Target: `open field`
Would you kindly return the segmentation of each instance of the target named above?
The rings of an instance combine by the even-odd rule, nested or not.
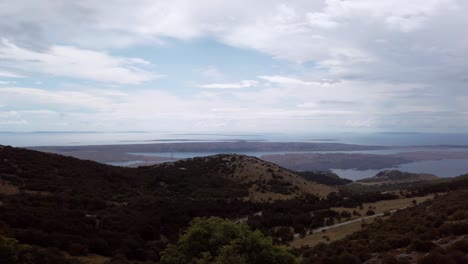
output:
[[[0,194],[9,195],[14,195],[18,193],[19,193],[19,191],[18,187],[15,186],[8,183],[8,182],[1,180],[0,181]]]
[[[302,246],[314,246],[320,243],[329,243],[334,241],[339,240],[355,232],[359,231],[362,227],[361,228],[362,221],[357,221],[349,224],[330,229],[323,232],[315,233],[295,240],[290,243],[290,246],[298,248]],[[376,219],[374,218],[363,221],[366,223],[371,223]]]
[[[340,212],[343,211],[347,211],[351,213],[355,210],[362,216],[365,216],[370,207],[376,214],[383,213],[389,211],[398,209],[402,209],[412,205],[414,199],[418,204],[427,200],[434,198],[435,194],[431,194],[426,196],[421,197],[405,198],[390,200],[379,201],[374,203],[364,203],[361,210],[359,207],[354,208],[336,207],[330,209]],[[360,217],[353,216],[351,219],[355,219]]]
[[[363,222],[368,223],[372,223],[378,215],[382,217],[384,212],[393,212],[399,209],[403,209],[412,205],[412,201],[414,200],[418,203],[434,198],[433,194],[422,197],[407,198],[395,199],[397,200],[380,201],[373,203],[367,203],[363,204],[363,209],[355,208],[336,207],[331,209],[339,212],[344,211],[352,212],[354,209],[362,215],[360,216],[354,216],[349,219],[344,219],[334,226],[328,227],[328,229],[324,231],[311,234],[304,237],[296,239],[289,244],[293,247],[310,246],[314,246],[320,243],[329,243],[343,238],[351,234],[360,230]],[[368,208],[372,208],[376,215],[372,216],[368,219],[364,219]],[[350,220],[356,220],[358,221],[351,221],[349,224],[339,225]],[[363,219],[363,221],[358,220]]]
[[[86,256],[74,257],[70,257],[70,258],[79,260],[81,263],[86,264],[103,264],[109,261],[111,259],[108,257],[96,255],[91,254],[91,255]]]

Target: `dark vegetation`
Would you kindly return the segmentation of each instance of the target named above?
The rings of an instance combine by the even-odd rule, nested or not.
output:
[[[56,248],[74,255],[84,255],[91,253],[107,256],[122,255],[129,259],[138,260],[158,260],[160,252],[168,242],[177,239],[180,230],[185,227],[194,217],[211,215],[232,218],[240,217],[259,210],[256,205],[242,199],[247,193],[245,187],[221,177],[216,177],[211,168],[219,168],[219,160],[213,159],[205,163],[195,162],[180,162],[178,167],[147,167],[135,169],[108,166],[89,161],[85,161],[53,154],[8,147],[0,147],[0,170],[1,184],[9,184],[17,186],[21,191],[15,195],[0,195],[0,235],[17,238],[21,244]],[[182,165],[186,170],[181,170]]]
[[[337,175],[334,173],[330,171],[305,171],[301,172],[294,172],[297,174],[304,177],[306,179],[315,182],[327,185],[333,186],[337,186],[349,184],[353,182],[352,180],[341,178]]]
[[[215,216],[232,219],[243,219],[250,228],[261,232],[233,238],[239,239],[249,237],[268,248],[273,247],[264,235],[271,236],[274,244],[288,243],[295,234],[305,235],[308,230],[330,224],[352,215],[334,211],[329,207],[355,207],[366,203],[396,198],[394,194],[375,192],[356,193],[345,189],[330,194],[324,198],[308,195],[285,201],[253,202],[243,199],[247,194],[247,186],[225,178],[220,175],[232,173],[233,167],[223,166],[227,157],[235,160],[235,156],[217,156],[208,158],[179,161],[175,165],[144,167],[134,169],[108,166],[93,162],[34,151],[0,146],[0,185],[9,184],[20,188],[16,195],[0,195],[0,258],[15,259],[13,263],[69,263],[63,259],[63,252],[73,256],[95,254],[112,257],[116,259],[138,261],[158,262],[167,244],[180,245],[185,239],[176,241],[195,217]],[[407,194],[413,196],[458,189],[467,187],[468,178],[462,178],[428,187],[410,190]],[[336,254],[346,260],[359,258],[362,262],[367,257],[338,243],[325,252]],[[422,234],[429,234],[425,229],[413,236],[407,245],[419,250],[434,248]],[[315,249],[303,250],[306,262],[327,261],[330,256],[320,253]],[[436,231],[443,235],[455,232],[460,233],[463,227],[456,223]],[[249,256],[226,242],[228,253],[247,260]],[[454,215],[459,218],[466,215],[448,210],[440,228]],[[381,238],[368,234],[373,239],[357,244],[356,249],[375,245],[370,242]],[[222,255],[220,251],[201,256],[214,261]],[[273,178],[276,182],[270,188],[284,185],[279,179]],[[34,262],[25,262],[23,256],[34,259]],[[393,237],[400,233],[391,231]],[[437,254],[446,254],[439,250]],[[41,262],[43,258],[50,262]],[[385,228],[380,232],[387,232]]]
[[[214,217],[209,218],[195,218],[191,223],[189,228],[180,238],[176,244],[172,244],[167,247],[162,254],[161,263],[166,264],[215,263],[223,264],[231,263],[235,264],[250,263],[287,264],[294,264],[299,263],[298,259],[283,248],[273,245],[272,240],[259,231],[251,231],[247,225],[243,224],[236,224],[230,221]]]
[[[18,241],[13,239],[0,236],[0,263],[11,264],[54,264],[78,264],[78,262],[73,260],[68,259],[64,257],[63,253],[55,249],[46,249],[38,247],[24,245],[18,244]]]
[[[58,151],[62,152],[85,151],[98,152],[102,151],[109,152],[133,153],[137,152],[166,152],[169,154],[172,152],[206,152],[211,153],[216,152],[231,153],[235,152],[274,151],[329,151],[338,150],[342,151],[351,150],[375,150],[389,148],[382,146],[370,146],[334,143],[288,142],[256,142],[239,140],[230,142],[193,142],[173,143],[137,144],[113,145],[79,146],[63,146],[35,147],[34,149],[47,152],[54,152]]]
[[[359,180],[356,182],[371,183],[375,183],[393,181],[393,182],[410,181],[423,181],[434,180],[438,179],[438,177],[434,175],[428,174],[414,173],[404,172],[397,170],[384,170],[379,172],[373,177]]]
[[[386,221],[379,220],[367,226],[363,230],[353,234],[342,240],[333,243],[329,245],[321,244],[313,248],[303,248],[302,253],[304,257],[303,263],[362,263],[371,259],[377,263],[413,263],[417,261],[421,263],[468,263],[468,240],[466,236],[468,229],[468,190],[461,188],[446,195],[438,197],[433,201],[429,201],[408,209],[400,211]],[[419,259],[413,259],[404,253],[420,252],[428,254]]]
[[[192,159],[165,166],[142,167],[134,169],[108,166],[93,162],[34,151],[8,147],[0,147],[0,168],[1,184],[16,185],[20,191],[15,195],[0,195],[0,235],[17,239],[19,243],[48,248],[54,248],[73,255],[97,254],[107,256],[123,256],[129,260],[158,261],[161,253],[168,243],[175,241],[194,217],[215,216],[233,219],[249,216],[248,224],[254,229],[259,229],[265,234],[273,236],[275,243],[291,241],[293,233],[304,233],[306,229],[318,227],[333,218],[348,217],[327,209],[331,206],[356,206],[364,202],[396,198],[392,195],[376,193],[356,194],[349,192],[332,193],[325,200],[311,195],[287,201],[255,203],[242,199],[247,195],[246,186],[219,176],[231,172],[233,168],[222,166],[225,156],[218,156],[208,159]]]
[[[427,195],[425,194],[435,193],[448,192],[461,189],[468,189],[468,174],[464,175],[453,178],[447,181],[440,182],[433,184],[423,186],[419,187],[409,188],[408,191],[410,191],[413,195],[422,196]]]

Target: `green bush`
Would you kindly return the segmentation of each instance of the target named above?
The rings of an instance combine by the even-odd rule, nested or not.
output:
[[[247,225],[243,224],[236,224],[230,221],[215,217],[208,218],[196,218],[193,220],[185,234],[181,236],[176,244],[169,245],[162,254],[161,260],[161,264],[190,264],[213,263],[226,264],[230,263],[237,264],[263,263],[267,264],[299,264],[298,260],[284,249],[273,245],[271,238],[266,237],[260,231],[251,231]]]

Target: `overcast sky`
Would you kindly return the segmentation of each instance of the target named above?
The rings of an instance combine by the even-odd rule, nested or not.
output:
[[[271,0],[168,0],[79,0],[1,0],[0,5],[0,131],[126,131],[130,130],[190,132],[353,132],[406,131],[431,132],[467,132],[468,126],[468,0],[316,0],[279,1]]]

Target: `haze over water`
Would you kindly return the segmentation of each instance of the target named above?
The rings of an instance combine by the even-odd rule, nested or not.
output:
[[[366,145],[395,146],[430,146],[441,145],[468,146],[468,134],[435,134],[413,133],[375,133],[371,134],[357,133],[342,133],[344,134],[330,133],[290,134],[282,133],[260,134],[249,133],[235,134],[195,134],[173,133],[151,132],[0,132],[0,144],[5,145],[10,145],[18,147],[33,146],[92,145],[106,145],[123,144],[162,143],[210,141],[259,141],[282,142],[302,142],[335,143]]]
[[[451,146],[442,150],[457,151],[468,150],[468,134],[435,134],[413,133],[381,133],[365,134],[359,133],[327,134],[323,133],[297,134],[284,134],[280,133],[262,134],[245,133],[239,134],[199,134],[143,132],[30,132],[18,133],[0,132],[0,144],[18,147],[41,146],[105,145],[138,144],[172,143],[185,142],[211,142],[234,141],[297,142],[336,143],[367,145],[392,146],[392,149],[356,151],[329,151],[334,152],[370,154],[393,154],[401,152],[420,151],[432,151],[426,146]],[[468,172],[468,160],[432,160],[405,164],[384,169],[395,169],[416,173],[429,173],[444,177],[454,177]],[[355,180],[373,176],[383,169],[374,170],[335,169],[333,171],[341,177]],[[222,152],[176,152],[174,153],[133,153],[138,155],[172,157],[181,159],[218,154]],[[263,151],[261,152],[238,152],[241,154],[261,157],[262,155],[292,153],[292,151],[279,151],[273,152]],[[123,166],[130,165],[139,161],[128,162],[110,162],[107,164]],[[318,153],[330,153],[327,151],[318,151]]]

